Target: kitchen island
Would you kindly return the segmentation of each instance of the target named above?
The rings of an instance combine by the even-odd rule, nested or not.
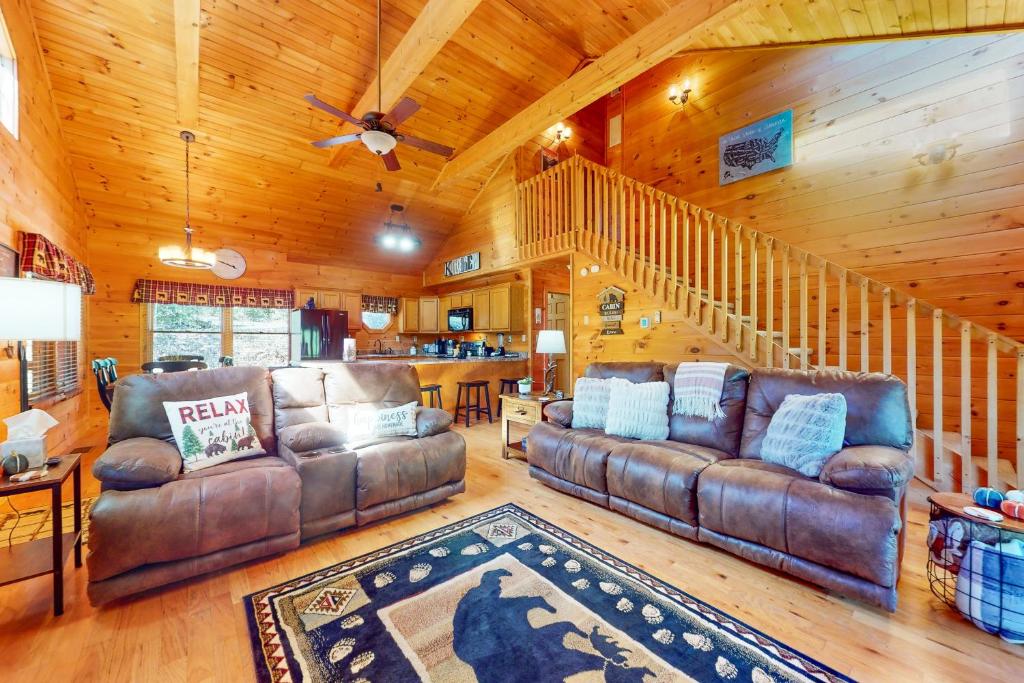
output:
[[[459,381],[480,380],[489,380],[492,415],[497,420],[498,399],[500,388],[500,378],[522,378],[528,373],[528,358],[506,356],[461,358],[423,355],[412,356],[404,355],[374,354],[359,356],[354,363],[367,363],[374,362],[411,364],[416,368],[421,386],[431,384],[440,384],[443,407],[454,415]],[[296,365],[307,367],[320,367],[328,371],[344,361],[302,361]]]

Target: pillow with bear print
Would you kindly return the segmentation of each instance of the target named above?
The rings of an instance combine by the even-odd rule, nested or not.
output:
[[[174,402],[163,402],[175,441],[182,458],[184,471],[189,472],[237,459],[266,454],[252,426],[247,391],[235,395]]]

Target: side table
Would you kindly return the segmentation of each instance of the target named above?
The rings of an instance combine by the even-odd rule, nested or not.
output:
[[[70,553],[74,551],[75,567],[82,567],[81,467],[79,453],[61,456],[60,463],[50,468],[44,477],[21,483],[11,481],[5,475],[0,481],[0,497],[4,497],[48,489],[51,494],[51,512],[53,532],[51,539],[39,539],[10,546],[0,552],[0,586],[47,574],[53,573],[53,588],[54,616],[60,616],[64,610],[63,590],[64,566]],[[65,532],[63,528],[61,501],[62,486],[70,475],[73,480],[74,515],[73,531]]]
[[[543,412],[544,406],[548,403],[560,400],[572,400],[567,396],[559,399],[552,395],[543,393],[536,393],[526,394],[514,393],[512,394],[502,394],[499,398],[501,405],[502,443],[502,458],[507,459],[514,453],[521,454],[525,453],[520,440],[510,444],[510,425],[514,423],[529,427],[547,419]]]

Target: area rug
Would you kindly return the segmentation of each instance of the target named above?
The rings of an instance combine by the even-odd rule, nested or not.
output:
[[[749,681],[756,683],[791,681],[844,681],[851,680],[670,585],[664,583],[517,506],[509,504],[247,596],[245,603],[257,674],[261,681],[351,681],[368,682],[423,681],[505,683],[539,683],[543,681]]]
[[[11,498],[6,498],[8,510],[0,511],[0,548],[44,538],[52,537],[52,511],[50,505],[19,510],[11,505]],[[82,514],[83,544],[88,542],[89,513],[97,497],[82,497]],[[64,502],[62,506],[62,524],[65,532],[73,529],[74,517],[74,502]]]

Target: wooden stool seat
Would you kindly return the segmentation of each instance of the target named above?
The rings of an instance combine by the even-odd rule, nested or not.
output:
[[[518,382],[520,378],[499,378],[499,397],[503,394],[510,393],[518,393]],[[499,398],[499,403],[497,413],[498,417],[502,417],[503,403]]]
[[[435,406],[435,396],[436,394],[437,408],[443,409],[443,405],[441,395],[441,384],[429,384],[420,386],[420,393],[428,393],[429,397],[429,407],[434,408]],[[423,405],[422,395],[420,404]]]
[[[470,427],[470,413],[475,411],[477,420],[481,420],[481,414],[486,413],[489,423],[493,422],[488,380],[464,380],[458,382],[458,387],[454,422],[459,422],[460,410],[464,416],[466,428]],[[481,390],[483,390],[485,404],[481,402]],[[475,402],[471,397],[471,392],[475,389]],[[465,388],[465,405],[463,405],[462,396]]]

